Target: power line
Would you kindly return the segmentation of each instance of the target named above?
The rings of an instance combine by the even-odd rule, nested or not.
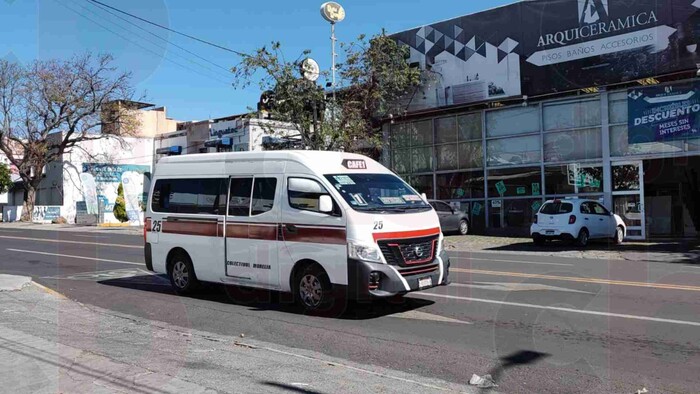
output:
[[[168,27],[151,21],[138,16],[116,8],[96,0],[87,0],[87,1],[98,4],[118,12],[152,25],[166,30],[188,38],[213,47],[220,49],[245,57],[247,56],[246,54],[202,39],[192,36],[188,34],[177,31]]]
[[[58,0],[54,0],[54,1],[75,13],[80,16],[92,22],[113,34],[123,39],[128,42],[133,44],[150,53],[156,56],[161,57],[166,60],[174,64],[200,75],[216,81],[230,86],[230,82],[219,79],[209,75],[203,74],[196,70],[173,60],[164,55],[159,54],[135,41],[109,28],[63,3]]]
[[[183,47],[178,45],[167,39],[158,35],[127,19],[111,11],[105,7],[99,5],[99,4],[94,3],[90,5],[92,5],[99,9],[100,9],[116,17],[157,38],[173,46],[186,52],[191,55],[196,57],[210,64],[227,72],[230,72],[230,68],[225,67],[211,61]]]

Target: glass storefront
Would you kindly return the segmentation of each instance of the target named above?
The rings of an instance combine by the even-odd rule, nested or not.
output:
[[[444,200],[470,214],[474,232],[481,232],[527,235],[534,214],[545,199],[557,197],[583,197],[604,201],[627,222],[629,236],[643,237],[652,225],[652,233],[695,233],[678,223],[689,223],[693,213],[683,203],[691,193],[680,183],[653,189],[658,196],[645,196],[643,160],[666,157],[684,157],[700,154],[700,137],[663,141],[630,141],[628,133],[628,91],[618,91],[516,106],[437,116],[392,124],[390,128],[390,167],[428,197]],[[655,215],[654,224],[646,223],[645,217],[652,207],[645,209],[645,205],[653,204],[655,211],[667,213],[662,202],[668,200],[668,206],[679,206],[670,215],[680,218],[670,225]]]

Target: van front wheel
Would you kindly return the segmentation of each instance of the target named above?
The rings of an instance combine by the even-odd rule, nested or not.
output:
[[[333,304],[334,300],[331,283],[326,272],[317,265],[313,264],[304,268],[297,277],[295,289],[295,296],[300,305],[308,312],[312,312],[325,309]]]

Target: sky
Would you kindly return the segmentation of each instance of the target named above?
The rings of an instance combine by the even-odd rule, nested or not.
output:
[[[234,88],[232,75],[227,71],[241,59],[235,54],[211,47],[145,24],[122,15],[128,22],[108,13],[86,0],[0,0],[0,57],[25,64],[37,59],[64,59],[83,53],[108,53],[114,55],[116,68],[132,73],[137,98],[144,98],[146,102],[167,107],[169,117],[180,120],[202,120],[242,113],[256,106],[261,92],[255,85],[242,90]],[[297,59],[306,48],[322,69],[329,70],[331,65],[330,28],[319,12],[321,1],[298,0],[237,1],[211,0],[188,1],[182,0],[100,0],[104,3],[182,32],[247,54],[273,41],[279,41],[287,60]],[[385,29],[389,34],[514,2],[516,0],[383,0],[344,0],[339,2],[346,9],[346,19],[336,26],[336,35],[339,42],[351,42],[360,34],[374,35]],[[145,31],[129,23],[142,27]]]

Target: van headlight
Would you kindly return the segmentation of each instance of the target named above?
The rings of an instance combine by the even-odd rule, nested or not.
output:
[[[366,245],[350,242],[348,244],[348,257],[351,258],[365,261],[376,262],[382,262],[381,257],[381,253],[379,249],[376,245]]]

